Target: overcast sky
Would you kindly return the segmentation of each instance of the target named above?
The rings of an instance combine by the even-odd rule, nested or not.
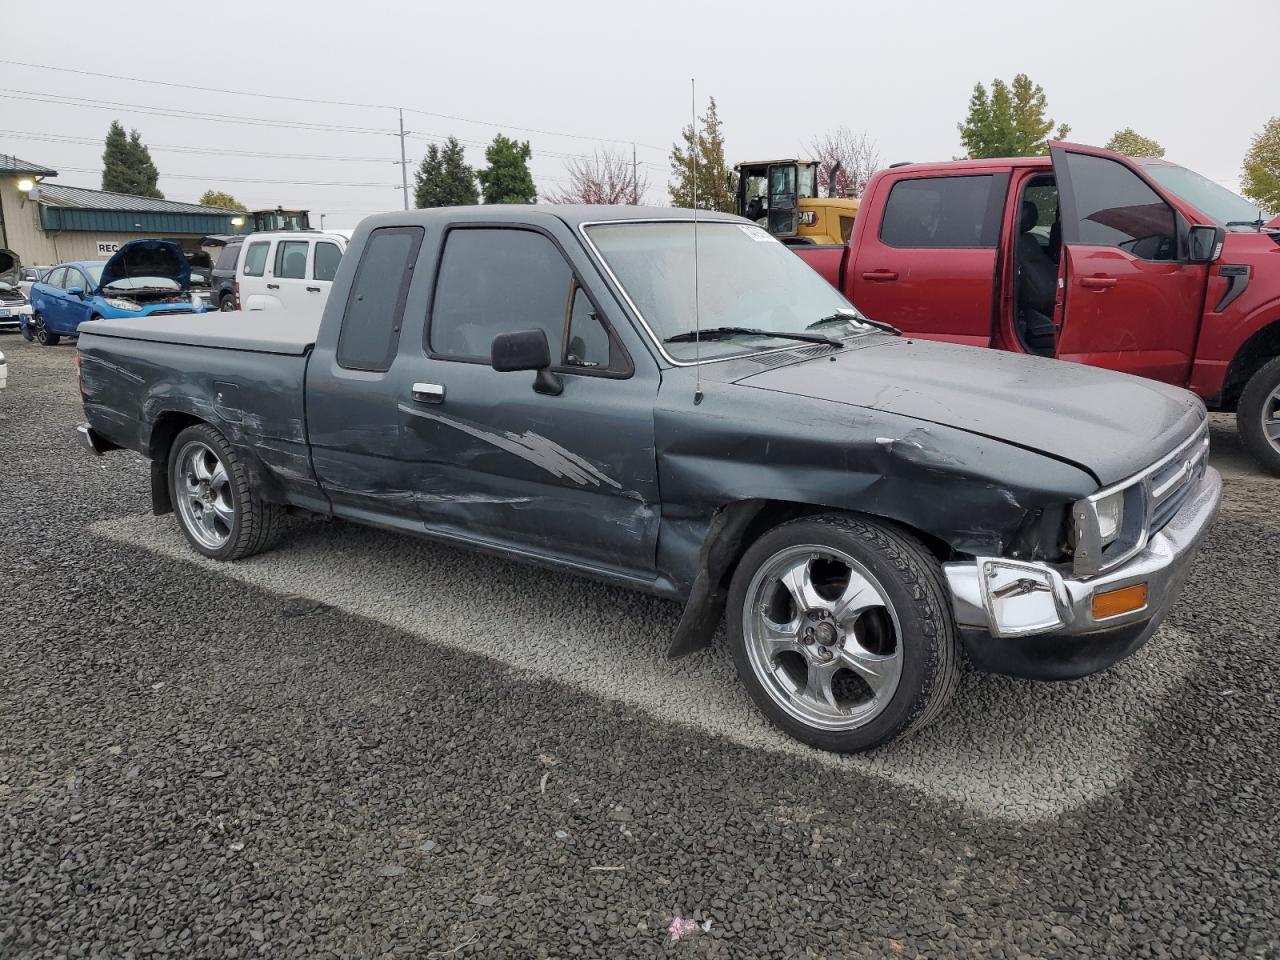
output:
[[[556,188],[568,155],[609,145],[630,155],[634,140],[651,202],[665,203],[669,147],[690,115],[689,77],[696,77],[699,101],[717,97],[730,161],[802,154],[813,135],[844,124],[876,140],[883,161],[949,159],[963,153],[956,130],[975,82],[1026,72],[1045,89],[1051,118],[1071,124],[1071,140],[1103,144],[1117,128],[1131,126],[1165,145],[1168,157],[1234,188],[1250,138],[1280,108],[1268,47],[1280,33],[1280,4],[1276,0],[1026,3],[1009,0],[916,0],[911,4],[650,2],[627,4],[558,0],[464,3],[311,0],[306,4],[232,1],[164,8],[73,0],[57,6],[57,20],[75,28],[44,31],[38,9],[6,17],[4,60],[232,90],[405,107],[411,161],[419,160],[430,138],[455,135],[466,144],[470,163],[483,166],[483,147],[497,131],[532,141],[534,175],[542,191]],[[170,199],[193,200],[210,187],[231,193],[249,206],[301,206],[326,215],[326,227],[352,226],[365,214],[401,206],[395,110],[321,105],[199,91],[0,63],[0,150],[60,170],[58,182],[99,188],[103,136],[112,118],[140,131],[161,173],[161,188]],[[236,155],[233,151],[351,159],[308,159]],[[177,110],[222,115],[219,121],[166,115]]]

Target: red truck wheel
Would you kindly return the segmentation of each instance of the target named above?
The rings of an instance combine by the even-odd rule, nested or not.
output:
[[[1280,357],[1276,357],[1258,370],[1248,382],[1241,396],[1237,409],[1237,425],[1245,446],[1259,463],[1271,473],[1280,475]]]

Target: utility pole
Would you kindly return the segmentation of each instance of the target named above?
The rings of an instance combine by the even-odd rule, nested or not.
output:
[[[402,176],[403,207],[406,212],[409,208],[407,178],[406,135],[403,119],[403,110],[399,109],[399,130]]]
[[[632,163],[633,169],[633,205],[638,205],[638,166],[636,156],[636,145],[633,141],[632,146],[633,159]]]

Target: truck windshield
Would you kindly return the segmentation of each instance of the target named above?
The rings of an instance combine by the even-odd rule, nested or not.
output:
[[[1165,163],[1147,163],[1143,167],[1149,175],[1168,190],[1220,224],[1234,224],[1233,229],[1248,229],[1242,225],[1268,219],[1258,206],[1208,178],[1182,166]]]
[[[588,236],[651,331],[674,360],[710,359],[788,346],[765,332],[804,333],[813,322],[849,310],[847,320],[822,327],[821,334],[838,338],[866,331],[849,302],[798,257],[759,227],[740,222],[708,221],[698,224],[698,303],[701,315],[695,320],[694,297],[694,229],[691,221],[619,222],[587,226]],[[696,328],[734,327],[750,328],[766,335],[703,340],[699,343],[668,341]]]

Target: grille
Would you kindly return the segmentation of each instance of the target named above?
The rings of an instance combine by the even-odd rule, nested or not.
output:
[[[1207,423],[1193,441],[1149,478],[1150,514],[1149,531],[1153,533],[1163,528],[1178,511],[1193,491],[1205,472],[1209,445]]]
[[[149,316],[175,315],[192,313],[191,308],[184,308],[182,309],[161,309],[152,311]]]

